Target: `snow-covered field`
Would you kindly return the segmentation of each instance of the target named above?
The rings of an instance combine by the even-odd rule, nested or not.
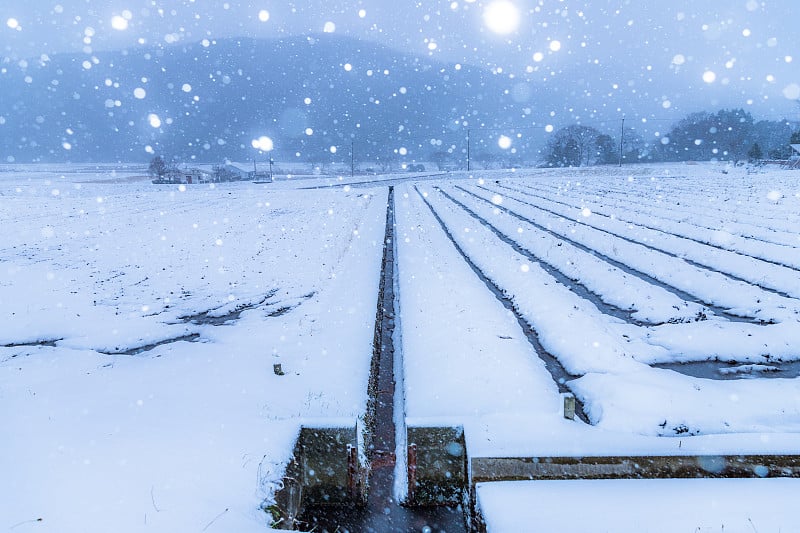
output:
[[[464,173],[432,177],[322,178],[259,184],[156,186],[138,178],[142,169],[0,168],[0,425],[4,429],[0,457],[0,527],[20,531],[264,531],[269,519],[259,506],[277,487],[301,424],[352,421],[364,414],[386,216],[387,184],[395,185],[399,315],[395,342],[402,357],[405,409],[410,423],[463,424],[470,455],[483,456],[800,453],[800,382],[787,363],[800,361],[800,173],[776,171],[753,174],[708,164]],[[560,392],[517,320],[487,286],[493,286],[573,378],[567,385],[583,404],[590,424],[562,419]],[[713,360],[729,363],[712,379],[694,377],[654,365]],[[505,485],[481,489],[482,502],[528,498],[530,488]],[[721,481],[701,488],[734,503],[749,496],[732,482]],[[684,488],[656,483],[647,489],[664,511]],[[800,522],[787,507],[773,507],[770,519],[783,531],[800,530]],[[705,526],[703,505],[688,510],[690,528]],[[620,520],[608,530],[641,531],[640,522]],[[601,490],[610,503],[638,489]],[[795,480],[784,480],[775,492],[800,490]],[[499,505],[506,530],[511,510]],[[722,372],[734,372],[742,379],[722,380]],[[588,483],[575,489],[596,493]]]

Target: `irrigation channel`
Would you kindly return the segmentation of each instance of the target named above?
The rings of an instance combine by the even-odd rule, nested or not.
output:
[[[394,188],[389,186],[385,239],[376,320],[375,336],[367,426],[373,425],[371,435],[366,438],[369,469],[368,490],[365,505],[310,505],[299,517],[298,523],[307,531],[321,532],[419,532],[423,531],[457,533],[466,531],[465,510],[458,506],[435,506],[411,507],[402,505],[394,498],[396,434],[395,413],[404,418],[403,394],[396,395],[394,335],[395,321],[395,264],[396,252],[394,244]]]
[[[395,350],[395,314],[400,296],[396,291],[398,284],[394,187],[389,187],[384,245],[377,300],[372,359],[364,424],[344,420],[344,427],[302,427],[280,491],[275,496],[275,504],[267,508],[274,518],[273,527],[319,532],[461,532],[486,530],[477,497],[477,483],[547,479],[648,479],[722,477],[800,477],[800,455],[650,455],[544,456],[472,456],[467,453],[463,427],[406,427],[401,349]],[[475,274],[517,320],[562,394],[569,391],[568,382],[573,378],[553,355],[543,348],[537,334],[502,291],[468,256],[425,195],[415,189],[458,253]],[[798,369],[793,364],[782,366],[772,361],[759,365],[733,365],[721,371],[720,379],[771,374],[794,375]],[[395,488],[408,481],[408,501],[401,505],[395,496]],[[588,423],[582,404],[575,399],[573,415]],[[453,195],[444,196],[480,220],[479,216]],[[709,378],[719,369],[702,367],[695,369]],[[608,313],[632,320],[619,309],[607,309]],[[586,296],[585,287],[574,289]],[[452,452],[455,443],[460,451]]]

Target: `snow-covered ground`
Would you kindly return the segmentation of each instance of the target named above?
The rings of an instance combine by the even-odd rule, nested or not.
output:
[[[484,456],[800,453],[800,378],[703,379],[652,366],[657,363],[717,360],[767,366],[800,359],[800,173],[776,171],[753,173],[711,165],[668,166],[456,173],[445,176],[322,177],[262,184],[155,186],[142,178],[142,168],[4,168],[0,173],[0,421],[4,436],[0,450],[0,526],[20,531],[263,531],[269,519],[259,506],[277,488],[301,423],[351,422],[364,414],[386,215],[387,184],[395,185],[399,346],[408,423],[463,424],[470,455]],[[566,384],[583,403],[591,424],[562,419],[558,388],[515,318],[486,286],[492,283],[574,379]],[[733,482],[719,481],[707,488],[734,504],[749,496]],[[786,531],[799,526],[787,508],[772,508],[776,525]],[[637,522],[620,520],[608,530],[638,531]],[[683,489],[670,487],[652,492],[667,502]],[[499,487],[482,489],[482,502],[490,501]],[[498,493],[526,498],[528,487]],[[611,486],[599,500],[618,501]],[[775,491],[800,489],[792,479]],[[281,364],[285,375],[274,374],[273,364]],[[700,505],[689,518],[703,518]]]

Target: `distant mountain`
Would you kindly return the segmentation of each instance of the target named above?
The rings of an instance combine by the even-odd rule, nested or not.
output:
[[[399,159],[464,159],[467,129],[472,128],[471,156],[478,158],[502,153],[510,157],[534,159],[539,139],[523,129],[519,140],[507,126],[528,124],[554,107],[545,100],[554,97],[530,84],[487,69],[443,63],[402,53],[370,43],[332,35],[271,40],[234,39],[84,55],[58,55],[40,60],[0,64],[0,149],[4,160],[20,162],[41,161],[148,161],[154,152],[183,161],[212,162],[265,158],[250,143],[264,134],[274,140],[274,159],[327,162],[350,160],[351,142],[357,161],[381,163]],[[511,150],[499,149],[496,140],[501,133],[514,139]]]

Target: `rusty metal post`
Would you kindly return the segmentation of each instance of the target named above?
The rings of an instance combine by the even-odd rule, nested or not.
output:
[[[358,501],[358,466],[357,447],[349,444],[347,449],[348,459],[348,492],[353,501]]]
[[[409,503],[413,503],[415,499],[416,480],[417,460],[417,445],[413,443],[408,445],[407,450],[407,460],[408,482],[408,499]]]

